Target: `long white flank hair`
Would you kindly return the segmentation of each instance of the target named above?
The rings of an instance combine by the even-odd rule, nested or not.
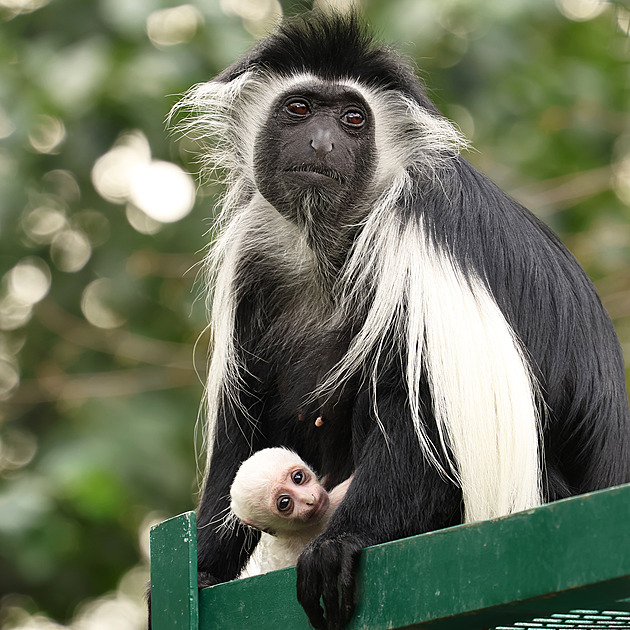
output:
[[[486,519],[533,507],[541,503],[538,389],[522,347],[483,281],[469,270],[465,274],[454,259],[432,239],[421,217],[403,222],[395,207],[411,195],[414,179],[419,176],[440,184],[440,170],[466,145],[459,133],[447,120],[432,114],[398,91],[379,90],[350,80],[343,82],[362,94],[374,114],[378,165],[374,179],[376,199],[359,230],[327,311],[328,322],[345,321],[355,313],[365,310],[366,296],[370,296],[366,319],[339,363],[331,370],[313,396],[328,395],[357,372],[371,383],[375,416],[384,433],[376,398],[379,357],[392,350],[383,346],[392,332],[406,352],[405,382],[410,414],[422,453],[442,474],[462,487],[466,521]],[[213,288],[212,321],[214,344],[207,385],[208,445],[215,429],[221,404],[238,406],[243,366],[238,358],[234,327],[237,288],[235,282],[239,262],[253,250],[278,259],[276,263],[286,270],[286,282],[305,292],[314,290],[315,258],[297,227],[279,215],[258,193],[253,178],[254,142],[275,98],[292,85],[320,80],[310,75],[281,78],[250,69],[230,82],[213,81],[195,86],[175,108],[189,112],[179,127],[184,133],[204,141],[206,166],[227,184],[218,221],[218,237],[208,258],[208,281]],[[437,445],[428,437],[423,419],[419,392],[422,371],[428,375],[439,438]]]

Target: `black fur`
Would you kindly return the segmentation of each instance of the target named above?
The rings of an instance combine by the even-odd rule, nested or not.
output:
[[[304,72],[309,72],[330,81],[342,79],[355,79],[366,85],[398,90],[412,97],[429,110],[437,113],[437,109],[426,96],[417,77],[409,65],[402,62],[398,54],[391,48],[376,44],[370,31],[355,14],[331,19],[321,15],[310,14],[285,22],[277,32],[263,40],[241,59],[218,75],[217,80],[229,82],[251,68],[262,69],[281,76],[289,76]]]
[[[217,421],[210,467],[198,513],[198,537],[200,586],[236,578],[256,543],[240,527],[226,536],[218,524],[229,503],[229,488],[239,464],[255,450],[278,445],[290,447],[334,485],[354,473],[355,477],[326,531],[305,549],[298,562],[298,597],[315,628],[339,628],[351,617],[354,601],[354,579],[358,554],[363,547],[460,523],[463,517],[462,491],[422,455],[412,424],[404,376],[404,344],[392,330],[382,342],[376,397],[385,435],[377,426],[369,384],[363,374],[355,374],[328,397],[314,402],[309,396],[345,352],[366,317],[371,295],[343,320],[326,320],[339,298],[329,282],[318,282],[316,269],[297,270],[290,255],[286,263],[251,243],[240,259],[235,281],[237,354],[242,364],[237,404],[224,398]],[[544,458],[543,481],[544,499],[551,500],[630,481],[630,423],[620,348],[611,323],[592,286],[577,262],[545,225],[501,191],[463,159],[453,155],[439,169],[439,178],[418,178],[403,207],[397,209],[401,226],[422,218],[434,243],[468,274],[481,278],[523,345],[542,390]],[[228,83],[248,70],[281,77],[308,72],[329,81],[352,78],[367,86],[402,92],[435,116],[439,116],[410,67],[388,48],[375,44],[356,18],[325,18],[310,16],[284,25],[216,79]],[[439,444],[427,374],[421,376],[421,412],[429,438]],[[316,259],[327,255],[320,246],[313,254]],[[313,422],[319,415],[325,420],[319,429]]]
[[[500,308],[528,351],[533,369],[543,389],[547,418],[544,434],[547,471],[546,500],[552,500],[610,486],[630,480],[630,428],[623,360],[614,328],[590,281],[575,259],[548,227],[518,203],[511,199],[463,159],[455,161],[450,180],[443,180],[452,203],[444,205],[444,200],[433,199],[428,203],[441,210],[425,214],[434,231],[435,239],[468,269],[485,278]]]

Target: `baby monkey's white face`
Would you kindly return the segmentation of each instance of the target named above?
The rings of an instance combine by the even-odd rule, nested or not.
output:
[[[281,447],[261,449],[242,463],[236,475],[230,490],[232,512],[244,524],[271,534],[290,536],[297,533],[308,533],[319,529],[325,524],[330,505],[330,498],[327,491],[319,482],[317,476],[296,453]]]
[[[317,524],[326,514],[329,504],[329,496],[312,471],[302,466],[295,465],[282,470],[270,488],[270,511],[277,517],[274,524],[276,531],[294,531]]]

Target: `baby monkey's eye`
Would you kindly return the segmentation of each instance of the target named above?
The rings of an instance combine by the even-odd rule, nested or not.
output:
[[[286,512],[290,510],[292,506],[292,501],[290,497],[286,496],[282,496],[277,499],[276,505],[279,512]]]
[[[301,485],[304,481],[305,480],[305,476],[303,472],[301,471],[297,471],[292,474],[292,478],[293,482],[297,485]]]

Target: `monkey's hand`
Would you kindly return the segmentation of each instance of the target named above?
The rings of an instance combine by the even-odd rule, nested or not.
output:
[[[213,586],[221,582],[222,581],[216,578],[208,572],[200,571],[198,573],[198,588],[200,589],[208,587]]]
[[[352,617],[354,610],[355,584],[359,558],[361,550],[364,546],[357,536],[347,534],[331,537],[323,534],[307,545],[299,557],[297,563],[297,599],[304,609],[312,626],[318,630],[341,630]],[[323,602],[324,610],[320,604],[320,597]]]

